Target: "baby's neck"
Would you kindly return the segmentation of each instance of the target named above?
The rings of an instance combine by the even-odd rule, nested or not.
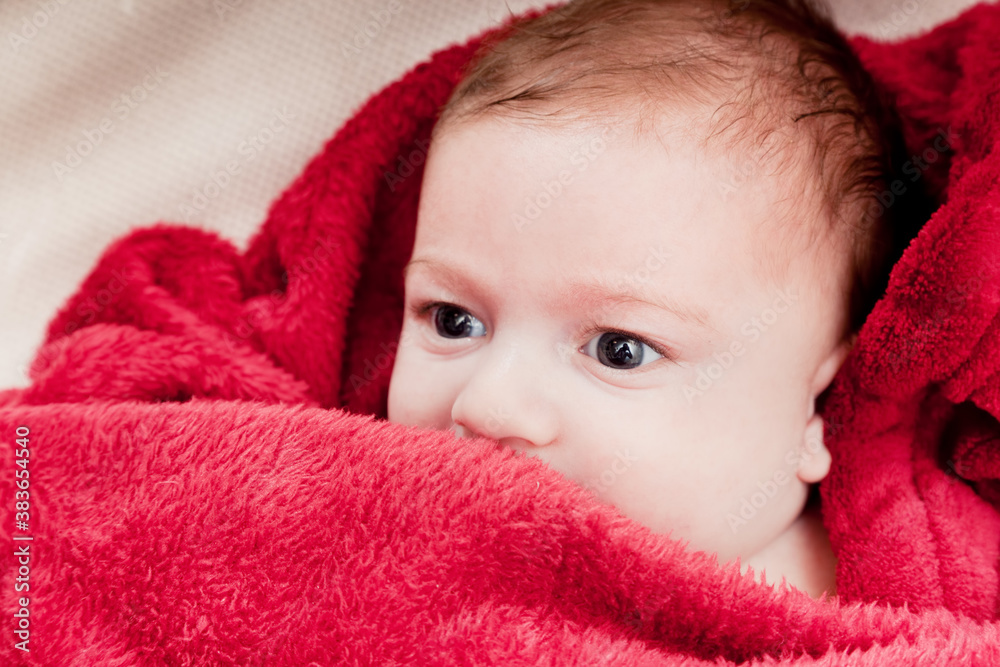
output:
[[[792,525],[762,550],[746,559],[741,559],[741,570],[744,574],[749,566],[753,567],[756,580],[760,581],[760,572],[765,570],[769,584],[779,584],[783,575],[789,584],[813,597],[818,599],[824,591],[831,597],[836,595],[836,562],[819,509],[808,505]]]

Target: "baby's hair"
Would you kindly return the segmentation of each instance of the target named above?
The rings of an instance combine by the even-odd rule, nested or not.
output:
[[[818,189],[834,231],[842,232],[851,250],[851,262],[845,267],[846,335],[859,329],[887,284],[889,270],[922,221],[926,204],[915,187],[886,210],[877,199],[906,155],[897,114],[821,7],[804,0],[573,0],[542,13],[532,12],[482,44],[440,114],[434,135],[449,126],[487,114],[521,119],[542,126],[615,117],[631,112],[639,127],[653,120],[664,105],[712,107],[710,139],[726,136],[725,147],[753,148],[756,168],[764,164],[776,170],[811,164],[823,185]]]

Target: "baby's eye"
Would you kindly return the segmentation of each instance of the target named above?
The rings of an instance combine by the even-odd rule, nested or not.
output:
[[[434,307],[433,318],[437,332],[441,336],[447,338],[481,337],[486,335],[485,326],[476,318],[463,309],[450,304],[439,304]]]
[[[663,356],[646,343],[625,333],[612,331],[603,333],[593,338],[582,349],[589,355],[594,357],[603,364],[612,368],[629,370],[642,366],[644,361],[651,362]]]

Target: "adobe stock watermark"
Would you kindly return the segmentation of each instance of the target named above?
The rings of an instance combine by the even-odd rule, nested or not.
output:
[[[889,367],[893,373],[899,373],[907,362],[925,351],[936,335],[943,329],[945,324],[964,303],[969,296],[977,293],[982,289],[983,281],[979,276],[974,276],[962,284],[951,287],[944,296],[944,302],[937,305],[928,319],[923,320],[915,332],[900,339],[900,344],[889,354]]]
[[[38,10],[28,15],[23,15],[17,32],[8,31],[8,40],[12,50],[16,54],[22,46],[26,45],[38,35],[60,11],[63,6],[67,4],[70,0],[43,0],[35,2]]]
[[[15,541],[13,552],[18,564],[13,591],[21,596],[16,598],[18,610],[13,613],[14,621],[14,636],[22,641],[13,644],[19,650],[29,653],[31,614],[29,609],[30,601],[30,570],[33,551],[28,543],[33,541],[33,535],[23,533],[31,533],[32,511],[30,489],[30,456],[33,445],[29,448],[30,428],[24,425],[18,425],[14,431],[12,441],[14,471],[12,475],[12,486],[16,487],[13,504],[14,514],[14,525],[10,527],[13,534],[15,528],[21,534],[14,534],[11,538]]]
[[[404,328],[398,340],[381,343],[379,347],[380,351],[373,359],[366,357],[361,374],[352,373],[348,380],[355,396],[363,389],[390,370],[398,350],[400,347],[410,344],[416,335]],[[496,429],[504,422],[498,419]],[[504,421],[507,415],[503,415]]]
[[[282,277],[285,289],[274,289],[269,293],[267,302],[259,303],[257,308],[243,315],[236,321],[232,332],[226,332],[224,339],[230,349],[234,350],[240,345],[251,338],[264,320],[272,318],[280,305],[287,301],[287,286],[292,280],[296,281],[315,272],[321,264],[328,262],[336,250],[341,244],[325,235],[313,244],[312,250],[289,265]]]
[[[598,495],[612,486],[634,466],[640,459],[632,454],[627,447],[620,447],[615,449],[613,461],[595,477],[586,480],[580,483],[582,487]]]
[[[67,322],[62,331],[55,335],[51,341],[39,349],[39,358],[45,360],[45,366],[65,347],[65,341],[71,334],[93,322],[99,315],[118,301],[122,293],[134,277],[129,267],[124,265],[111,271],[111,278],[78,305],[76,311],[77,317]],[[30,379],[27,367],[22,365],[19,370],[25,379]]]
[[[492,407],[487,410],[487,417],[483,422],[483,430],[482,435],[488,438],[498,439],[496,435],[513,415],[507,410],[506,406],[502,405],[498,407]]]
[[[900,168],[901,173],[908,178],[909,183],[915,183],[924,175],[927,170],[941,158],[943,154],[954,149],[955,141],[962,137],[949,126],[938,130],[931,145],[926,147],[920,154],[913,154]],[[864,228],[869,227],[884,214],[884,212],[895,204],[897,198],[905,194],[908,190],[907,182],[902,178],[898,178],[888,185],[888,188],[875,196],[876,201],[872,202],[863,214],[860,227]]]
[[[720,197],[723,201],[727,201],[730,196],[744,186],[760,169],[766,158],[777,143],[778,133],[771,133],[756,150],[753,157],[749,157],[730,170],[730,175],[728,179],[719,181],[717,185]]]
[[[246,0],[213,0],[213,9],[218,20],[221,21],[225,19],[227,15],[247,5]]]
[[[958,483],[971,484],[976,480],[969,480],[967,476],[975,473],[975,468],[969,466],[967,462],[961,459],[957,460],[953,457],[949,457],[945,462],[943,470],[952,482]]]
[[[714,352],[712,356],[713,361],[706,365],[699,365],[697,375],[694,385],[686,383],[682,388],[682,393],[690,405],[696,397],[704,395],[734,364],[736,359],[746,353],[748,347],[744,345],[744,340],[733,340],[726,350]],[[799,296],[793,286],[782,290],[777,290],[777,296],[769,307],[765,308],[757,315],[744,322],[740,328],[740,332],[748,343],[755,343],[798,301]]]
[[[719,21],[722,25],[723,28],[734,19],[739,14],[746,10],[750,5],[750,0],[730,0],[727,9],[719,15]]]
[[[610,140],[619,135],[623,129],[623,124],[604,125],[599,136],[577,147],[569,156],[569,162],[576,170],[562,169],[559,173],[543,183],[534,196],[525,196],[525,206],[520,211],[511,214],[512,224],[519,233],[538,220],[544,210],[548,209],[573,181],[576,175],[582,173],[607,150]]]
[[[395,192],[396,187],[410,176],[414,174],[417,170],[426,160],[431,143],[429,139],[419,139],[415,141],[416,147],[406,156],[398,155],[397,160],[396,168],[393,172],[383,171],[383,177],[391,192]]]
[[[920,3],[916,0],[905,0],[904,2],[893,5],[891,14],[885,19],[878,22],[878,29],[880,38],[885,39],[896,35],[907,22],[918,12]]]
[[[295,114],[284,105],[280,110],[274,109],[271,118],[254,133],[241,140],[236,149],[237,158],[227,161],[224,167],[214,170],[204,184],[195,191],[188,201],[179,205],[178,212],[183,221],[190,222],[227,188],[240,173],[243,167],[250,163],[279,135],[289,127],[289,121],[295,119]]]
[[[789,473],[783,468],[774,471],[770,478],[756,482],[757,491],[741,498],[737,511],[727,513],[726,520],[733,534],[737,534],[739,530],[748,525],[778,492],[784,486],[791,482],[795,474]],[[824,448],[824,438],[812,436],[806,439],[805,449],[790,449],[785,453],[784,462],[789,469],[796,470],[801,466],[809,463]],[[835,433],[844,425],[834,423],[824,424],[824,431],[828,435]]]
[[[116,98],[111,107],[112,116],[104,116],[94,128],[87,127],[82,130],[83,138],[74,144],[66,146],[64,162],[56,160],[52,162],[53,172],[59,182],[83,163],[84,159],[93,153],[103,141],[106,135],[110,135],[116,129],[116,122],[120,123],[126,120],[129,116],[170,74],[159,66],[145,68],[146,75],[140,82]]]
[[[340,50],[345,60],[350,60],[372,44],[381,32],[390,25],[394,17],[402,12],[403,6],[400,0],[390,0],[385,6],[377,10],[369,10],[370,19],[361,26],[357,27],[350,41],[342,42]]]
[[[717,186],[722,200],[727,201],[731,195],[737,192],[753,178],[764,166],[770,158],[780,157],[783,151],[779,144],[783,140],[787,147],[793,143],[794,139],[778,132],[772,132],[767,135],[761,143],[753,148],[753,153],[736,165],[730,164],[729,178],[718,182]],[[829,98],[836,93],[836,88],[824,79],[819,81],[810,81],[810,86],[813,87],[811,98],[815,106],[821,108],[828,103]],[[738,11],[742,11],[748,6],[750,2],[744,2]],[[795,120],[811,115],[807,114]]]

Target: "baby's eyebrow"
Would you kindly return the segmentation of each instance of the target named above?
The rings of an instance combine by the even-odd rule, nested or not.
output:
[[[623,304],[633,303],[646,305],[672,313],[681,320],[718,333],[707,310],[694,305],[683,304],[663,295],[648,295],[636,289],[627,281],[613,279],[591,274],[593,282],[569,282],[568,293],[571,299],[581,304],[591,304],[596,301]],[[463,272],[447,264],[431,258],[416,258],[409,261],[402,271],[404,280],[411,267],[422,264],[443,274],[453,282],[471,287],[470,281]]]
[[[635,288],[627,282],[607,279],[599,279],[593,283],[574,282],[569,285],[570,293],[574,299],[582,302],[599,301],[627,304],[632,303],[642,304],[669,312],[685,322],[718,332],[712,324],[712,319],[707,310],[692,304],[683,304],[667,296],[647,294]]]

